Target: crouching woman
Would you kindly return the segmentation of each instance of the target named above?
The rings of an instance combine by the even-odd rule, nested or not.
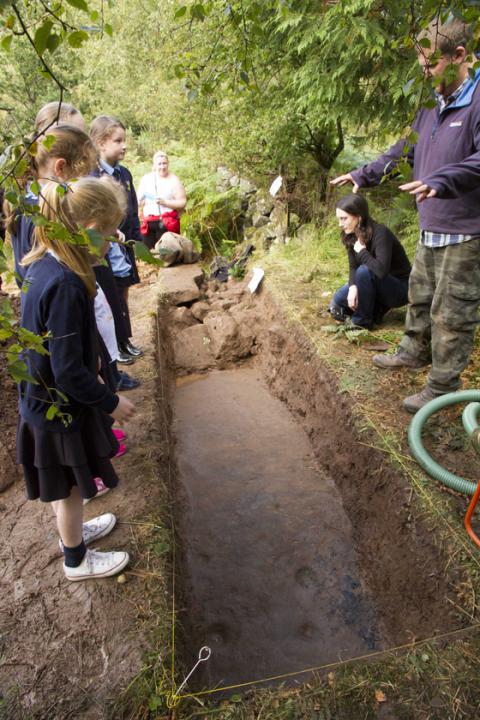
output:
[[[347,250],[349,263],[349,282],[336,291],[329,309],[334,319],[343,322],[350,315],[353,324],[369,329],[380,322],[389,309],[404,306],[407,302],[409,277],[411,266],[403,247],[397,238],[389,228],[372,220],[369,215],[368,203],[362,195],[351,194],[340,199],[336,205],[336,214],[341,232],[341,239]]]

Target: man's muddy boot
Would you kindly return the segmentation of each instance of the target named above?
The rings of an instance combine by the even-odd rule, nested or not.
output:
[[[405,398],[402,404],[403,408],[409,412],[413,414],[419,410],[425,405],[432,400],[440,396],[435,392],[427,385],[422,391],[416,394],[409,396]]]
[[[421,369],[430,363],[415,357],[400,349],[394,355],[382,354],[374,355],[372,361],[375,366],[384,369],[394,369],[404,367],[414,370]]]

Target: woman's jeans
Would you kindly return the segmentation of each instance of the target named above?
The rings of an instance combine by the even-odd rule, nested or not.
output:
[[[371,328],[373,324],[380,321],[385,313],[391,308],[400,307],[407,304],[408,296],[408,279],[402,279],[389,275],[381,279],[376,276],[366,265],[360,265],[355,274],[355,282],[358,292],[358,306],[354,312],[348,307],[347,300],[349,285],[345,284],[334,294],[332,304],[344,308],[352,317],[352,322],[356,325]]]

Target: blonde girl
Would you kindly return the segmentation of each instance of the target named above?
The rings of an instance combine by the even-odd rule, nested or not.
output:
[[[96,165],[96,150],[88,135],[77,126],[69,125],[63,125],[50,128],[38,141],[36,155],[32,157],[29,181],[37,180],[40,186],[52,178],[62,181],[90,174]],[[31,248],[34,226],[32,219],[28,214],[20,214],[10,210],[6,224],[7,236],[13,247],[16,278],[17,284],[21,286],[25,273],[25,268],[21,263],[22,258],[29,252]],[[30,191],[26,194],[26,202],[33,206],[37,205],[38,199],[36,195]],[[48,150],[43,141],[48,138],[54,138],[53,144]]]
[[[93,301],[97,289],[88,246],[59,239],[52,225],[36,228],[34,246],[21,262],[27,269],[21,323],[24,328],[45,338],[46,354],[30,350],[25,357],[29,373],[34,381],[23,381],[20,385],[20,417],[17,439],[17,460],[23,467],[28,498],[53,503],[64,557],[64,571],[67,578],[74,581],[117,574],[130,560],[126,552],[100,552],[88,550],[86,546],[110,532],[116,523],[115,515],[107,513],[83,524],[83,499],[94,497],[97,491],[94,478],[100,476],[108,488],[116,486],[118,479],[110,461],[119,448],[111,429],[111,419],[126,420],[132,416],[135,407],[126,398],[116,395],[98,379],[98,346]],[[82,229],[93,229],[107,237],[114,233],[125,212],[125,202],[111,182],[89,177],[65,185],[51,180],[42,187],[40,210],[48,221],[59,221],[79,241]],[[106,240],[101,252],[106,252],[108,244]]]

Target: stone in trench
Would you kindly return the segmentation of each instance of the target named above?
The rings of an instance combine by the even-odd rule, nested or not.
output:
[[[194,318],[202,323],[205,317],[212,307],[206,302],[200,301],[193,304],[191,308],[191,313]]]
[[[211,340],[208,331],[204,325],[197,324],[186,328],[177,333],[173,338],[173,348],[175,367],[179,369],[194,371],[207,369],[215,365],[215,361],[211,347]]]
[[[161,268],[159,271],[159,277],[160,293],[166,301],[173,305],[177,305],[194,301],[200,298],[200,286],[203,280],[203,272],[201,268],[198,264],[192,264],[190,265],[180,265],[167,268]]]
[[[193,314],[193,313],[188,307],[183,306],[181,307],[176,307],[171,310],[171,322],[178,326],[188,327],[197,324],[196,319]]]
[[[245,294],[246,290],[246,282],[243,280],[238,280],[232,277],[230,277],[227,284],[229,297],[233,297],[238,300]]]
[[[209,310],[212,311],[219,312],[217,311],[227,310],[237,303],[237,299],[230,297],[222,298],[213,300],[210,306]]]
[[[212,341],[212,351],[218,362],[220,368],[229,363],[249,355],[255,338],[253,334],[249,329],[248,324],[244,326],[239,326],[233,317],[228,313],[223,312],[221,313],[211,313],[204,319],[204,324],[207,328]]]

